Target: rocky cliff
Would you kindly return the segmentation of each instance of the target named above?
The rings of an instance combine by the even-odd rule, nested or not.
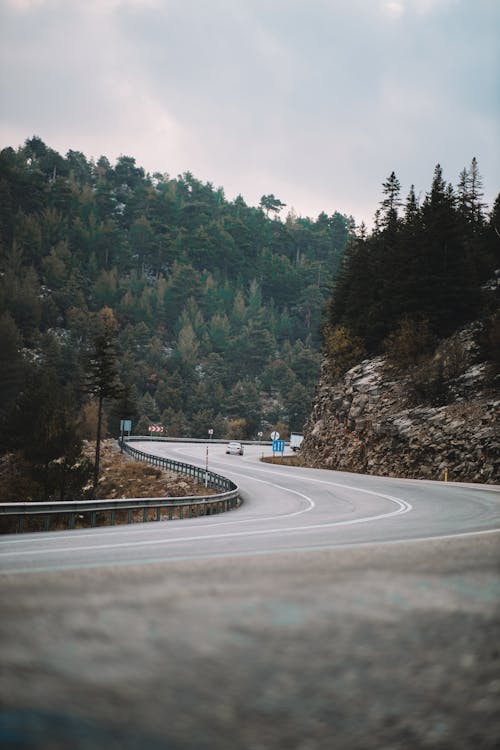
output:
[[[441,345],[434,358],[445,360],[453,352],[460,352],[459,363],[440,371],[442,390],[438,406],[435,398],[426,403],[417,397],[415,386],[416,372],[396,373],[382,357],[361,362],[338,380],[332,380],[332,363],[325,358],[311,416],[306,426],[301,454],[308,465],[345,471],[413,478],[459,481],[500,483],[500,404],[499,379],[490,363],[479,361],[475,338],[477,329],[471,326]]]

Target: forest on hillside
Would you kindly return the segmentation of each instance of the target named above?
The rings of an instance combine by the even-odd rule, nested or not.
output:
[[[210,428],[216,437],[251,438],[278,425],[284,433],[301,429],[307,418],[319,372],[322,313],[331,293],[331,282],[339,272],[354,220],[339,213],[321,215],[315,220],[297,217],[292,210],[281,216],[286,205],[272,194],[262,196],[260,207],[249,207],[241,196],[227,201],[222,188],[200,182],[190,172],[176,177],[146,173],[131,156],[120,156],[113,166],[104,155],[95,162],[76,150],[62,156],[34,135],[20,149],[4,148],[0,155],[0,347],[5,365],[0,376],[0,448],[3,454],[16,451],[25,468],[27,497],[73,496],[90,470],[80,459],[81,438],[94,439],[102,407],[102,435],[118,436],[120,419],[132,419],[134,434],[147,434],[150,424],[161,424],[169,436],[206,437]]]
[[[335,375],[340,375],[365,357],[383,354],[397,367],[405,369],[428,360],[431,380],[442,381],[444,362],[432,359],[433,353],[441,340],[472,321],[479,321],[478,349],[483,360],[492,362],[494,373],[500,364],[500,339],[499,286],[496,280],[500,271],[500,194],[490,210],[484,202],[482,179],[475,157],[469,167],[462,170],[456,187],[445,181],[441,165],[436,165],[430,189],[419,204],[413,185],[405,201],[401,200],[399,180],[393,172],[383,184],[383,196],[370,234],[362,226],[351,235],[340,272],[336,275],[324,330],[325,344]]]
[[[147,173],[129,156],[120,156],[113,166],[104,155],[95,162],[76,150],[62,156],[35,136],[18,149],[4,148],[0,154],[0,464],[14,461],[12,490],[5,499],[78,499],[86,487],[96,486],[96,467],[82,456],[82,440],[119,434],[120,419],[131,419],[134,434],[147,434],[150,424],[162,425],[169,437],[194,437],[253,438],[276,427],[285,435],[307,422],[324,349],[336,375],[373,354],[388,353],[406,367],[463,323],[481,318],[486,356],[500,362],[500,322],[497,297],[481,290],[500,266],[500,201],[489,210],[484,204],[479,169],[475,159],[461,174],[456,188],[446,182],[438,165],[429,191],[420,204],[412,187],[404,203],[395,173],[383,183],[383,195],[372,232],[341,213],[320,214],[316,220],[298,217],[272,194],[262,196],[259,207],[249,207],[241,196],[229,202],[222,190],[187,173],[176,177]]]

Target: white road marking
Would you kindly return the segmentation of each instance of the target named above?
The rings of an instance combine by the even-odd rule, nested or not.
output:
[[[239,531],[214,534],[209,532],[216,527],[262,521],[275,521],[302,515],[314,509],[316,503],[308,495],[268,480],[260,479],[250,474],[233,469],[229,472],[237,477],[242,477],[297,495],[305,500],[308,507],[287,514],[213,522],[202,526],[206,533],[190,536],[179,536],[175,538],[143,539],[136,541],[96,544],[64,548],[56,547],[26,551],[0,552],[0,556],[45,554],[55,552],[68,552],[130,547],[145,547],[155,545],[167,545],[190,542],[287,533],[299,533],[325,528],[351,525],[380,520],[407,513],[413,509],[412,505],[406,501],[391,495],[342,483],[299,474],[293,474],[295,479],[315,484],[320,484],[386,499],[398,506],[396,510],[387,513],[331,522],[246,531]],[[481,531],[463,532],[404,540],[394,540],[382,542],[338,543],[331,545],[310,547],[312,549],[327,549],[339,547],[394,543],[406,541],[424,541],[432,539],[442,539],[496,532],[499,528]],[[94,532],[58,535],[38,539],[39,543],[50,542],[57,542],[70,539],[76,542],[85,537],[97,538]],[[126,533],[132,526],[109,529],[99,529],[99,538],[112,536],[122,532]],[[290,479],[290,473],[274,469],[252,466],[252,472],[268,473],[272,471],[272,476],[285,476]],[[0,541],[0,547],[4,548],[8,544],[18,545],[35,541],[31,538],[11,538]],[[140,532],[156,533],[165,531],[165,527],[141,527]],[[186,527],[180,528],[177,524],[174,528],[169,528],[169,532],[187,531]],[[240,554],[266,554],[254,551]],[[182,448],[178,447],[175,452],[182,452]],[[208,558],[213,555],[203,555]],[[200,520],[206,517],[191,520]]]
[[[389,518],[398,515],[409,512],[413,508],[410,504],[403,500],[367,490],[359,490],[368,494],[383,497],[397,504],[398,508],[392,512],[353,519],[326,523],[303,525],[248,531],[232,532],[216,534],[204,534],[192,536],[184,536],[173,539],[141,540],[133,542],[122,542],[107,544],[101,544],[64,548],[48,548],[36,550],[24,550],[0,553],[0,556],[7,556],[38,555],[56,552],[59,553],[63,552],[88,551],[102,549],[110,549],[140,547],[158,545],[167,545],[198,541],[208,541],[241,537],[259,536],[284,533],[286,532],[301,533],[312,530],[351,525]],[[304,497],[314,504],[311,499],[299,492],[288,490]]]
[[[252,522],[273,521],[279,519],[289,518],[301,515],[312,510],[315,506],[315,502],[308,496],[302,493],[266,480],[255,478],[248,475],[241,475],[253,480],[290,493],[298,495],[306,500],[309,507],[301,510],[290,513],[256,518],[243,519],[232,521],[222,521],[209,524],[209,528],[213,528],[217,526]],[[138,526],[130,525],[125,525],[121,526],[116,526],[111,529],[102,530],[100,535],[114,535],[120,531],[124,531],[133,527],[136,531]],[[30,538],[13,538],[0,541],[0,548],[7,544],[20,544],[34,541],[32,537]],[[56,540],[75,539],[75,534],[58,534]],[[161,527],[150,528],[145,525],[139,530],[146,531],[157,532],[163,530]],[[91,533],[78,533],[78,539],[96,535]],[[186,520],[191,520],[212,519],[214,516],[199,516],[201,517]],[[54,537],[44,537],[37,540],[41,542],[46,541],[54,541]],[[0,557],[3,554],[9,553],[0,553]]]

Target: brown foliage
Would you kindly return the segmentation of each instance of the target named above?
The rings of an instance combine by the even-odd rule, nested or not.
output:
[[[489,316],[486,320],[483,329],[478,337],[478,342],[484,357],[495,365],[495,370],[500,371],[500,311],[496,311]]]
[[[367,355],[361,339],[355,336],[344,326],[336,326],[332,328],[328,326],[324,330],[324,339],[326,352],[331,366],[331,373],[334,378],[338,378],[361,361]]]
[[[384,342],[384,349],[388,364],[398,371],[403,371],[423,361],[432,349],[435,341],[429,330],[428,321],[415,321],[405,318],[400,323],[397,329],[388,335]]]

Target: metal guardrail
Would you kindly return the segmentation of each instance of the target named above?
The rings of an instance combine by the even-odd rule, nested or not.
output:
[[[180,438],[164,436],[161,436],[155,433],[143,436],[139,436],[137,435],[125,437],[126,442],[136,441],[147,442],[163,442],[186,443],[200,443],[209,445],[214,444],[223,444],[227,445],[230,440],[229,438],[224,439],[214,438]],[[253,440],[236,440],[243,445],[272,446],[273,441],[267,440],[261,440],[257,441]],[[288,444],[288,439],[284,442]]]
[[[137,460],[146,462],[173,472],[185,474],[213,489],[219,490],[218,494],[175,497],[105,499],[83,501],[20,503],[0,503],[0,534],[2,530],[2,519],[15,519],[15,533],[23,533],[27,518],[43,518],[43,530],[50,531],[51,521],[56,518],[63,521],[68,529],[75,529],[78,522],[89,516],[90,526],[94,527],[101,518],[100,513],[109,515],[109,525],[115,525],[119,513],[126,514],[126,524],[133,523],[132,512],[142,509],[142,521],[157,520],[172,520],[176,514],[179,519],[217,514],[237,507],[239,503],[239,487],[223,476],[199,467],[146,453],[130,446],[127,441],[123,441],[122,449]]]

